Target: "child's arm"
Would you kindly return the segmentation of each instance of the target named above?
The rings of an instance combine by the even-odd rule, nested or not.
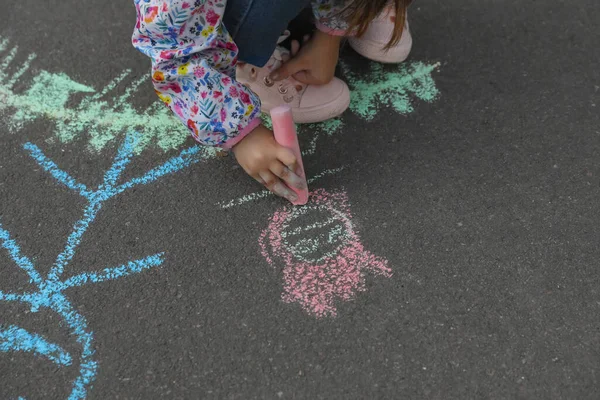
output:
[[[336,0],[312,0],[312,7],[317,23],[318,31],[312,36],[308,42],[303,44],[299,52],[291,59],[271,74],[271,78],[277,81],[287,78],[291,75],[297,80],[306,84],[322,85],[327,83],[333,79],[338,59],[341,37],[348,35],[348,25],[342,15],[347,6],[347,2]]]
[[[246,172],[275,193],[292,201],[296,200],[295,194],[282,181],[291,186],[302,188],[303,180],[295,174],[295,156],[289,151],[276,143],[271,132],[260,124],[260,100],[254,93],[234,79],[238,49],[222,24],[222,14],[225,8],[225,0],[136,0],[137,21],[132,40],[134,46],[152,59],[152,79],[157,94],[189,128],[193,137],[202,144],[229,149],[233,148],[237,159]]]
[[[234,80],[238,49],[221,22],[225,4],[223,0],[206,1],[180,0],[136,0],[137,22],[132,38],[133,46],[152,59],[152,81],[158,95],[190,130],[194,138],[202,144],[227,148],[232,147],[260,124],[260,100],[253,92]]]
[[[293,58],[283,64],[271,74],[271,78],[277,81],[285,79],[291,75],[297,80],[306,84],[317,85],[327,84],[333,79],[339,55],[340,41],[340,37],[336,36],[332,36],[318,30],[310,39],[309,41],[303,44],[299,51],[294,52],[294,44],[292,47]]]

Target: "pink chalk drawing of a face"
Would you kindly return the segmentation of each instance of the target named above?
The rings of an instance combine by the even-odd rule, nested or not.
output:
[[[281,297],[287,303],[298,302],[303,310],[317,317],[332,316],[337,315],[336,300],[347,301],[354,299],[357,292],[365,291],[365,271],[370,271],[376,275],[390,277],[392,273],[387,261],[365,250],[355,230],[352,222],[346,194],[342,192],[329,193],[321,189],[312,192],[308,205],[301,207],[286,206],[271,217],[269,225],[262,233],[259,239],[262,254],[270,265],[275,267],[279,262],[283,263],[284,292]]]

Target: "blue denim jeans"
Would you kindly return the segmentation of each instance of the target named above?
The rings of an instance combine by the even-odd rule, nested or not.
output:
[[[288,24],[302,12],[310,4],[310,0],[227,0],[223,22],[239,49],[238,60],[261,67],[265,65],[273,53],[279,37],[287,28]]]

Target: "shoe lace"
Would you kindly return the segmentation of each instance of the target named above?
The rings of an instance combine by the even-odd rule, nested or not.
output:
[[[286,40],[290,36],[290,32],[286,30],[279,38],[277,42],[277,45],[271,58],[266,66],[271,71],[276,69],[291,58],[291,54],[289,50],[279,44]],[[304,86],[292,77],[288,77],[280,82],[278,88],[279,92],[284,95],[288,93],[290,88],[293,88],[296,92],[300,92]],[[267,76],[265,79],[265,83],[269,85],[275,84]]]

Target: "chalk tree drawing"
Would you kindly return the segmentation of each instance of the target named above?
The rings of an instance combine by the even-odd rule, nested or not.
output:
[[[346,194],[342,192],[329,193],[321,188],[311,193],[309,205],[302,207],[287,206],[275,213],[271,218],[268,226],[262,233],[259,240],[262,254],[270,265],[274,267],[281,263],[283,267],[284,292],[282,297],[285,302],[298,302],[304,310],[318,317],[336,314],[336,301],[348,301],[354,298],[357,292],[365,291],[365,271],[390,278],[391,272],[387,260],[376,256],[365,250],[351,220],[351,215]]]
[[[29,89],[22,93],[14,92],[14,86],[29,68],[36,54],[31,54],[22,65],[10,68],[15,72],[11,75],[7,70],[17,55],[18,46],[8,49],[9,41],[0,37],[0,52],[7,52],[0,60],[0,110],[11,108],[17,110],[10,119],[9,128],[15,131],[27,123],[39,118],[45,118],[55,124],[54,135],[60,142],[68,142],[83,136],[87,137],[91,150],[99,151],[111,143],[115,144],[121,141],[127,132],[138,131],[143,133],[137,143],[136,153],[147,146],[153,145],[165,151],[179,148],[189,137],[189,130],[175,118],[170,110],[158,101],[141,111],[137,111],[128,101],[143,83],[150,85],[150,80],[146,74],[126,87],[123,94],[114,98],[111,92],[122,85],[132,71],[126,70],[99,91],[75,81],[63,73],[52,73],[42,70],[33,79]],[[78,92],[89,93],[77,106],[68,106],[71,95]]]
[[[417,98],[430,103],[437,98],[439,93],[431,73],[441,65],[437,63],[428,65],[421,62],[415,62],[404,64],[391,68],[378,63],[371,62],[369,73],[358,75],[344,62],[340,62],[340,66],[351,89],[351,98],[350,109],[359,116],[367,120],[373,119],[383,105],[388,105],[398,112],[404,114],[412,112],[413,108],[409,94],[411,93]],[[361,77],[366,74],[366,78]]]
[[[77,363],[79,367],[79,375],[73,383],[69,399],[84,399],[91,384],[97,374],[98,364],[94,357],[93,332],[88,326],[86,319],[71,303],[64,292],[70,288],[114,280],[162,265],[164,261],[164,253],[160,252],[141,259],[127,262],[119,266],[106,268],[95,272],[87,272],[63,278],[64,269],[72,260],[85,233],[100,212],[104,203],[131,188],[151,183],[164,176],[181,170],[203,159],[203,148],[199,146],[187,148],[161,165],[148,171],[143,175],[122,183],[118,182],[121,175],[133,157],[141,136],[135,133],[127,135],[115,158],[111,167],[105,172],[103,182],[95,189],[91,189],[79,182],[65,171],[61,169],[34,144],[26,143],[24,148],[40,167],[64,186],[82,196],[86,202],[81,219],[76,222],[67,238],[64,249],[59,253],[47,276],[42,276],[31,259],[22,253],[19,245],[11,236],[9,231],[0,223],[0,238],[1,244],[15,264],[28,275],[30,283],[35,284],[37,288],[35,292],[12,293],[0,292],[0,301],[25,303],[34,313],[43,308],[51,310],[61,317],[74,339],[82,347],[82,353]],[[0,352],[20,351],[28,352],[44,357],[59,367],[68,367],[75,363],[72,356],[62,349],[58,344],[50,343],[42,336],[13,325],[0,325]]]
[[[126,86],[124,82],[132,72],[127,69],[100,90],[77,82],[65,74],[38,71],[24,92],[18,92],[14,89],[29,69],[36,56],[31,53],[19,67],[13,65],[18,53],[17,45],[9,48],[9,40],[0,38],[0,112],[8,117],[8,127],[13,133],[32,121],[43,119],[54,124],[53,137],[64,143],[85,138],[93,152],[118,143],[122,143],[101,185],[92,190],[61,169],[34,144],[26,143],[24,148],[40,167],[68,189],[77,193],[86,200],[82,218],[76,222],[48,275],[42,276],[31,259],[23,254],[19,245],[0,221],[0,243],[13,261],[37,288],[33,292],[11,293],[0,292],[0,301],[24,303],[34,312],[47,309],[59,315],[82,350],[78,360],[56,343],[51,343],[41,335],[14,325],[0,324],[0,352],[27,352],[46,359],[61,368],[78,367],[79,373],[73,384],[68,399],[85,399],[98,370],[98,361],[94,358],[93,333],[85,318],[69,300],[65,293],[69,288],[110,281],[160,266],[164,263],[164,253],[158,253],[114,267],[63,277],[64,270],[73,258],[86,231],[95,220],[106,201],[136,186],[148,184],[200,161],[215,157],[217,153],[214,149],[193,146],[141,176],[119,184],[122,173],[134,156],[149,146],[165,151],[180,148],[190,135],[187,130],[159,100],[142,111],[135,110],[129,99],[149,79],[145,75]],[[312,193],[309,205],[302,208],[285,207],[274,214],[259,240],[260,248],[268,263],[273,266],[282,264],[284,280],[284,301],[299,303],[304,310],[318,317],[336,314],[336,301],[349,301],[365,288],[365,272],[370,271],[376,275],[391,276],[387,261],[365,250],[352,223],[346,194],[342,192],[331,193],[318,189]],[[360,77],[342,62],[341,67],[352,89],[351,111],[368,121],[383,107],[388,105],[402,114],[413,111],[409,94],[425,101],[433,101],[438,94],[431,74],[440,64],[428,65],[416,62],[393,69],[372,63],[367,78]],[[321,123],[299,126],[304,156],[315,155],[318,139],[343,133],[343,118]],[[270,195],[269,191],[261,191],[217,205],[221,208],[229,208]],[[325,170],[309,179],[309,184],[324,176],[334,174],[345,168],[341,167]],[[83,100],[74,105],[72,96],[77,93],[84,94]],[[121,89],[124,93],[115,97],[111,92]],[[315,224],[306,221],[321,220]]]

